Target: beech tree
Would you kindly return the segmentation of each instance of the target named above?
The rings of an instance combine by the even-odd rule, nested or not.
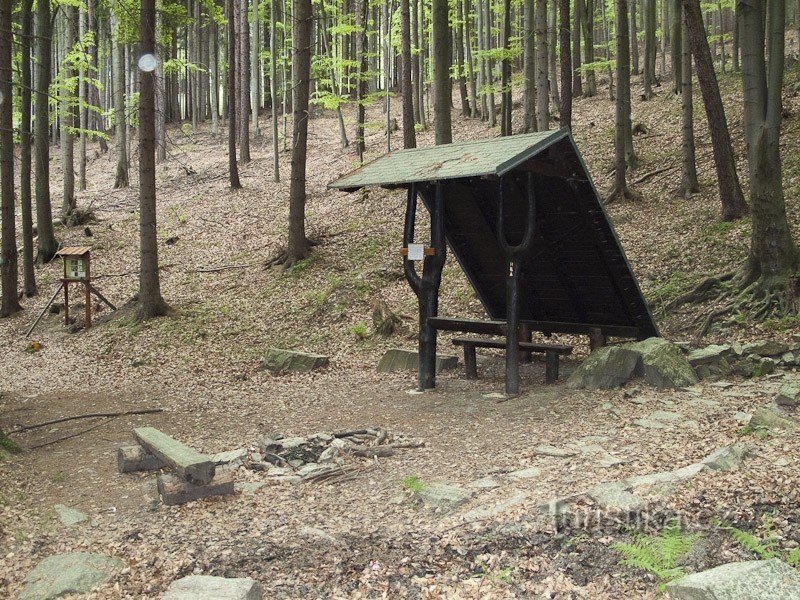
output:
[[[33,0],[23,0],[21,8],[21,29],[19,38],[21,54],[20,63],[20,72],[21,88],[20,92],[21,108],[20,133],[20,196],[23,250],[23,295],[30,297],[37,293],[36,277],[34,267],[35,262],[33,236],[32,199],[31,180],[32,158],[31,144],[32,138],[31,126],[32,108],[32,76],[31,55],[32,25],[32,8]]]
[[[432,49],[434,92],[435,144],[447,144],[452,142],[451,110],[452,98],[452,91],[450,75],[450,37],[447,0],[432,0],[431,12],[432,30]]]

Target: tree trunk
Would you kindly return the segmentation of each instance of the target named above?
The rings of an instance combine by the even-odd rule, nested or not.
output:
[[[685,80],[682,76],[682,70],[685,60],[683,53],[686,48],[683,42],[683,26],[681,0],[668,0],[672,3],[671,20],[671,38],[672,42],[670,46],[673,78],[673,93],[677,94],[681,93],[682,88],[682,84]],[[689,63],[691,69],[691,57],[689,57]],[[691,86],[691,76],[689,79]]]
[[[88,120],[88,111],[87,106],[88,102],[86,70],[83,64],[89,64],[90,57],[84,44],[84,37],[86,33],[86,12],[79,10],[77,11],[78,21],[78,38],[81,44],[81,49],[84,55],[82,64],[79,70],[78,85],[80,137],[79,144],[79,179],[78,188],[82,191],[86,190],[87,146],[87,133],[89,125]]]
[[[228,125],[229,129],[228,142],[229,180],[231,189],[236,190],[242,187],[239,177],[236,149],[237,109],[236,110],[237,101],[236,97],[237,81],[236,73],[237,49],[235,30],[236,13],[235,6],[235,0],[228,0],[228,36],[227,40],[228,60]]]
[[[127,134],[125,108],[125,90],[126,82],[125,71],[124,46],[121,41],[121,26],[117,16],[114,31],[113,63],[112,68],[114,79],[114,92],[115,145],[116,161],[116,171],[114,188],[124,188],[129,186],[129,180],[127,150]]]
[[[727,122],[705,29],[702,20],[699,0],[682,0],[685,22],[706,112],[712,143],[722,206],[722,220],[727,221],[735,220],[747,214],[748,208],[740,186]]]
[[[368,92],[367,81],[368,62],[367,51],[367,28],[368,0],[356,0],[359,4],[356,19],[356,53],[359,63],[357,82],[356,133],[356,152],[359,158],[359,162],[363,162],[363,156],[365,149],[364,129],[365,125],[365,103]]]
[[[21,310],[18,293],[18,263],[15,222],[14,179],[14,156],[12,66],[12,26],[11,1],[0,2],[0,81],[0,219],[2,223],[0,261],[0,282],[2,300],[0,304],[0,317],[7,317]]]
[[[217,137],[219,133],[219,117],[220,113],[219,74],[219,25],[212,21],[210,27],[212,34],[209,66],[210,76],[210,92],[211,114],[211,133],[212,137]]]
[[[23,0],[21,8],[21,55],[20,66],[22,87],[21,92],[20,155],[20,197],[22,224],[23,258],[23,271],[24,275],[23,294],[28,297],[34,296],[37,292],[34,263],[31,174],[32,159],[31,146],[32,79],[31,74],[32,8],[33,0]]]
[[[560,118],[561,126],[571,130],[572,124],[572,70],[571,51],[570,44],[571,40],[570,23],[570,4],[569,0],[559,0],[559,15],[560,19],[559,28],[561,84]]]
[[[630,38],[632,61],[632,75],[639,75],[639,67],[640,63],[638,37],[637,24],[637,10],[636,0],[630,0],[629,6],[630,14],[629,24],[630,26]],[[647,0],[642,1],[647,2]]]
[[[432,50],[434,93],[435,144],[447,144],[452,142],[451,114],[452,96],[452,89],[450,75],[450,38],[448,18],[448,0],[432,0],[431,16],[432,24]]]
[[[741,32],[742,66],[745,112],[745,131],[747,136],[752,224],[751,246],[748,266],[752,278],[761,277],[769,280],[795,275],[800,257],[787,221],[783,188],[780,149],[780,130],[782,118],[782,96],[785,43],[785,2],[767,1],[768,27],[767,41],[770,60],[767,68],[765,57],[765,30],[763,16],[763,0],[738,0],[738,7],[741,17]]]
[[[35,53],[37,57],[35,72],[35,84],[36,88],[34,128],[35,186],[37,221],[38,251],[37,261],[41,264],[48,263],[53,259],[58,248],[54,233],[50,192],[49,112],[49,90],[51,79],[52,20],[49,2],[37,2]]]
[[[535,22],[536,56],[537,79],[536,84],[536,100],[537,108],[536,113],[537,127],[538,131],[547,131],[550,127],[549,92],[548,71],[548,53],[547,14],[547,0],[536,0]]]
[[[277,3],[273,0],[271,4],[270,37],[270,88],[272,121],[273,171],[273,178],[275,182],[280,182],[279,153],[278,141],[279,135],[278,111],[279,111],[277,72],[278,44],[277,28],[278,14]]]
[[[251,71],[250,91],[251,97],[251,133],[254,138],[260,137],[260,132],[258,118],[261,104],[260,83],[261,78],[260,75],[261,71],[260,67],[259,52],[261,46],[260,41],[259,16],[259,0],[253,0],[252,7],[252,19],[251,24],[252,38],[252,44],[250,65]]]
[[[524,51],[524,75],[525,79],[524,92],[524,132],[528,133],[537,131],[536,112],[536,102],[537,98],[536,89],[536,53],[535,30],[535,0],[525,0],[524,29],[523,47]]]
[[[478,96],[476,78],[474,68],[472,48],[472,30],[470,25],[470,21],[472,16],[470,10],[470,0],[463,0],[465,46],[467,73],[469,81],[469,87],[471,118],[476,118],[478,115]]]
[[[594,27],[595,5],[594,0],[579,0],[583,3],[584,9],[583,27],[584,45],[584,55],[586,64],[593,64],[595,60],[594,39],[595,34]],[[592,97],[596,95],[596,77],[594,69],[586,72],[586,80],[585,97]]]
[[[575,0],[575,4],[572,31],[572,78],[573,88],[572,93],[573,97],[581,97],[583,93],[581,66],[581,36],[582,22],[584,17],[583,13],[584,9],[583,4],[583,0]]]
[[[414,115],[416,123],[424,124],[421,103],[421,90],[422,80],[420,62],[420,45],[418,8],[418,4],[417,0],[410,0],[411,14],[412,58],[412,77],[416,93],[414,96]]]
[[[501,64],[501,136],[507,136],[512,135],[512,105],[511,82],[511,59],[510,54],[511,32],[511,0],[504,0],[503,24],[502,33],[502,46],[504,50],[503,58]]]
[[[652,98],[654,93],[653,88],[656,83],[656,0],[644,0],[645,54],[643,81],[644,87],[644,99],[648,100]]]
[[[465,17],[463,13],[463,6],[461,0],[456,0],[457,23],[455,33],[455,43],[458,75],[459,89],[461,100],[462,110],[462,114],[465,118],[470,116],[470,105],[467,84],[465,77],[464,50],[464,27]]]
[[[154,70],[147,71],[140,68],[139,121],[139,193],[140,215],[140,275],[137,320],[144,320],[167,314],[168,308],[161,295],[158,261],[156,206],[155,157],[155,141]],[[141,42],[140,49],[142,56],[151,55],[155,64],[156,17],[155,10],[155,0],[141,0],[140,27]]]
[[[239,8],[240,38],[240,50],[239,54],[241,83],[240,88],[240,111],[239,115],[240,149],[240,162],[245,163],[250,162],[250,70],[250,41],[249,22],[247,17],[248,7],[248,0],[240,0]]]
[[[88,0],[87,5],[87,25],[88,31],[93,33],[94,37],[94,44],[89,46],[90,64],[96,77],[103,82],[103,75],[109,73],[110,69],[101,69],[99,62],[99,47],[101,42],[104,38],[98,24],[96,13],[96,0]],[[88,85],[88,101],[90,105],[99,109],[105,110],[106,106],[101,100],[100,91],[96,85]],[[106,129],[103,115],[90,111],[89,116],[90,128],[105,133]],[[109,150],[105,137],[101,135],[99,138],[100,152],[105,153]]]
[[[416,148],[416,136],[414,118],[412,75],[410,7],[409,0],[400,0],[401,16],[401,41],[402,63],[402,90],[403,100],[402,119],[404,148]]]
[[[557,15],[557,4],[559,0],[551,0],[548,16],[548,49],[549,53],[548,62],[550,70],[550,89],[551,99],[554,106],[557,110],[560,104],[560,99],[558,83],[558,77],[557,44],[558,38]]]
[[[293,63],[293,140],[290,191],[289,226],[287,257],[284,266],[291,266],[309,254],[309,244],[305,234],[306,172],[306,160],[307,156],[309,92],[310,88],[311,40],[313,21],[311,0],[294,0]]]
[[[691,194],[699,191],[699,184],[697,174],[693,119],[692,65],[691,54],[688,37],[684,23],[682,32],[678,35],[673,35],[673,43],[680,38],[682,42],[682,53],[681,57],[682,63],[680,70],[682,77],[681,87],[682,111],[682,169],[681,186],[678,194],[687,199]],[[676,8],[676,17],[680,23],[682,10],[679,4]]]
[[[72,105],[73,93],[63,84],[59,91],[60,103],[60,127],[63,179],[62,216],[64,223],[76,207],[75,188],[74,151],[74,109]],[[65,57],[72,51],[77,37],[75,27],[77,12],[76,7],[62,6],[64,31],[62,52]],[[65,82],[70,80],[74,75],[71,65],[71,61],[64,60],[62,66],[62,77]]]

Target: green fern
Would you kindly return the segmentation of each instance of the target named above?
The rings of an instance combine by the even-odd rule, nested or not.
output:
[[[639,536],[631,543],[620,543],[613,546],[615,550],[619,551],[624,557],[621,564],[653,574],[659,580],[659,590],[663,591],[667,583],[681,577],[684,573],[683,568],[676,565],[678,559],[687,553],[700,536],[699,534],[684,534],[676,520],[669,524],[656,536]]]
[[[800,546],[789,553],[786,558],[786,562],[795,568],[800,569]]]
[[[739,544],[743,548],[757,555],[762,559],[766,559],[773,558],[775,555],[754,535],[735,527],[726,527],[725,529]]]

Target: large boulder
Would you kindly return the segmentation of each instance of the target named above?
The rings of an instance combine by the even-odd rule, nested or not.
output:
[[[794,408],[800,407],[800,382],[791,382],[783,385],[775,399],[775,403],[779,406]]]
[[[53,600],[68,594],[86,594],[94,588],[107,582],[120,570],[125,567],[125,563],[120,559],[104,555],[79,552],[52,556],[45,559],[26,577],[24,589],[19,596],[19,600]]]
[[[678,346],[662,338],[653,337],[636,343],[627,345],[627,348],[640,354],[641,358],[642,372],[646,382],[660,389],[684,387],[698,383],[698,377],[686,357]]]
[[[191,575],[175,581],[170,585],[162,600],[204,600],[212,598],[216,600],[261,600],[263,595],[261,583],[249,578],[226,578],[213,576]]]
[[[397,348],[388,349],[381,359],[377,368],[378,373],[387,373],[406,370],[417,370],[419,363],[419,354],[417,351]],[[458,364],[458,357],[450,355],[437,354],[436,361],[436,372],[438,373],[444,370],[456,368]]]
[[[325,356],[283,349],[273,348],[268,348],[261,364],[262,369],[270,371],[274,373],[291,371],[308,372],[325,367],[329,362],[329,358]]]
[[[640,362],[640,354],[628,348],[617,346],[607,346],[599,348],[592,352],[567,380],[567,387],[574,389],[607,389],[621,386],[631,378],[636,372]]]
[[[800,424],[789,418],[788,415],[775,406],[770,406],[757,409],[750,419],[748,425],[753,430],[759,429],[791,431],[797,429]]]
[[[710,345],[706,347],[694,350],[689,353],[687,359],[691,366],[695,367],[702,365],[717,364],[721,359],[726,358],[731,355],[733,349],[728,345]]]
[[[667,584],[666,588],[671,600],[800,600],[800,574],[785,563],[777,559],[761,561],[751,561],[725,564],[712,569],[689,575]]]

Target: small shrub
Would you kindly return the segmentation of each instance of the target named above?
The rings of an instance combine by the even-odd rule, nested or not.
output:
[[[413,494],[419,494],[424,488],[424,484],[419,476],[414,475],[406,477],[402,480],[402,484],[404,488],[405,488]]]
[[[362,341],[368,339],[368,333],[366,324],[363,320],[350,327],[350,331],[358,340]]]

